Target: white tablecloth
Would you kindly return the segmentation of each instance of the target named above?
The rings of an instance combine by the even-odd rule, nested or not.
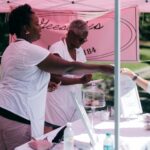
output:
[[[145,125],[143,121],[144,120],[137,118],[139,119],[122,119],[120,123],[120,144],[122,148],[121,150],[150,150],[150,134],[150,130],[145,130],[144,125]],[[100,121],[100,119],[98,115],[95,115],[94,120],[95,127],[94,125],[94,127],[96,132],[100,138],[100,142],[99,146],[100,150],[102,150],[103,141],[105,136],[105,133],[108,132],[114,134],[114,121],[112,120],[104,121]],[[82,122],[82,120],[78,120],[73,123],[73,128],[75,136],[77,136],[82,139],[82,136],[87,133],[85,128]],[[45,135],[42,137],[39,138],[42,139],[46,137],[48,137],[48,140],[51,141],[56,134],[59,130],[60,129],[57,129]],[[20,146],[15,149],[16,150],[31,150],[31,148],[29,148],[27,143],[25,144]],[[55,150],[63,150],[63,143],[57,145],[52,149]],[[146,149],[146,147],[149,148],[149,149]],[[76,147],[75,149],[77,149]]]

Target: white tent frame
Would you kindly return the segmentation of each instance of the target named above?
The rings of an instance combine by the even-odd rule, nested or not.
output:
[[[115,84],[114,82],[115,91],[114,89],[115,95],[114,99],[115,105],[114,103],[115,108],[118,108],[116,109],[115,110],[115,149],[118,150],[119,150],[119,146],[120,129],[119,131],[120,127],[120,123],[119,125],[120,121],[120,32],[121,34],[120,29],[120,0],[115,0]]]

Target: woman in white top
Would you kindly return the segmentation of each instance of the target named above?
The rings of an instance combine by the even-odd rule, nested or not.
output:
[[[14,150],[14,148],[28,141],[33,137],[35,138],[41,136],[44,132],[45,108],[46,98],[48,83],[50,79],[50,73],[61,74],[70,73],[75,74],[90,73],[100,71],[106,73],[113,73],[114,69],[111,65],[90,65],[82,63],[76,62],[69,62],[51,54],[48,50],[38,46],[32,44],[32,42],[38,40],[40,37],[41,28],[39,24],[38,18],[29,5],[25,4],[20,6],[16,8],[10,13],[9,20],[9,31],[11,35],[16,34],[17,40],[11,43],[6,49],[2,57],[1,65],[2,69],[2,77],[0,83],[0,150]]]
[[[128,76],[132,78],[132,80],[136,82],[138,86],[139,86],[149,93],[150,93],[150,82],[147,80],[141,77],[137,74],[135,73],[131,70],[127,68],[122,68],[121,71],[121,73]]]

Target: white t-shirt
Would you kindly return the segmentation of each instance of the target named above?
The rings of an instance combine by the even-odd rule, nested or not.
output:
[[[52,92],[48,92],[47,96],[46,109],[46,121],[60,126],[65,125],[67,122],[74,121],[80,118],[79,114],[76,107],[74,100],[72,96],[72,92],[74,92],[79,100],[81,100],[82,96],[81,89],[81,84],[75,84],[73,85],[64,85],[59,86],[56,90]],[[50,48],[50,52],[59,54],[61,57],[62,58],[69,61],[74,61],[70,55],[65,41],[63,42],[62,40],[53,44]],[[86,58],[82,48],[81,47],[77,49],[76,50],[76,61],[82,62],[86,62]],[[76,77],[74,76],[76,75],[70,75],[66,74],[68,75],[63,75],[72,78]]]
[[[38,137],[42,135],[44,130],[45,110],[46,96],[48,83],[50,78],[50,74],[44,71],[41,70],[36,66],[49,55],[49,51],[36,45],[34,45],[24,40],[21,40],[23,41],[14,42],[9,45],[5,51],[2,57],[2,61],[1,66],[2,70],[0,86],[0,107],[1,107],[18,115],[31,121],[31,129],[32,133],[31,133],[33,137]]]

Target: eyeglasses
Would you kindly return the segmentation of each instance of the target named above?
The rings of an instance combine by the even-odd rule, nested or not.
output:
[[[81,43],[83,43],[87,41],[87,35],[85,36],[84,34],[84,37],[80,37],[82,36],[74,33],[73,34],[74,38],[80,42]]]

